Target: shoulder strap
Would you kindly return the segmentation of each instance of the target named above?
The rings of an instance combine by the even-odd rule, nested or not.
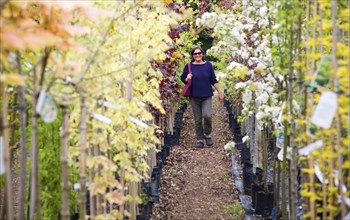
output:
[[[191,61],[190,63],[189,61],[188,66],[189,73],[192,73],[191,66]]]

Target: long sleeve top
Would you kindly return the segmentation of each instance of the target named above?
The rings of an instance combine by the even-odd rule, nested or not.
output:
[[[193,97],[206,97],[213,96],[213,91],[211,86],[218,82],[215,74],[213,64],[210,62],[206,61],[205,63],[201,64],[195,64],[191,63],[192,76],[191,95]],[[181,81],[185,83],[186,84],[187,83],[185,80],[189,72],[188,69],[188,64],[186,64],[182,74],[181,77]]]

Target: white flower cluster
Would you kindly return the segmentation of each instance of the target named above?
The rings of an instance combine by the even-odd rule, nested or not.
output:
[[[272,57],[270,43],[267,36],[259,31],[263,29],[269,28],[267,0],[255,1],[237,0],[235,9],[240,12],[235,14],[215,13],[204,13],[201,18],[196,21],[196,25],[208,27],[213,29],[213,34],[218,40],[217,44],[210,49],[208,53],[227,56],[234,58],[227,64],[225,76],[230,75],[234,75],[235,69],[241,69],[245,64],[248,67],[256,66],[255,71],[250,68],[246,74],[251,80],[237,83],[234,88],[242,93],[243,109],[242,114],[247,115],[255,114],[260,129],[264,124],[273,122],[276,126],[281,110],[281,103],[277,103],[277,82],[268,69],[272,66]],[[277,42],[279,37],[272,35],[273,42]],[[282,78],[279,73],[274,73],[277,78]],[[262,80],[260,75],[263,75],[264,79]],[[254,72],[258,71],[259,76]],[[251,106],[253,102],[256,106]],[[278,28],[276,25],[272,28]],[[244,8],[244,10],[239,9]]]
[[[224,144],[224,150],[227,155],[231,154],[229,153],[234,153],[235,147],[235,142],[233,141],[228,142],[225,146]]]
[[[210,13],[204,13],[200,19],[198,18],[196,21],[196,26],[205,26],[210,28],[214,28],[215,25],[217,21],[218,17],[218,15],[216,13],[212,12]]]

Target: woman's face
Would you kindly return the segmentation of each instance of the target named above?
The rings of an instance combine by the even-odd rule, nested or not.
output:
[[[193,59],[194,57],[195,62],[201,62],[203,57],[203,55],[200,49],[196,49],[193,54]]]

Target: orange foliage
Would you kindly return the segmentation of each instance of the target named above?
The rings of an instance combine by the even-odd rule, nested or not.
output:
[[[72,37],[90,33],[90,28],[86,26],[71,25],[71,21],[78,15],[82,15],[89,20],[95,20],[102,17],[110,16],[110,12],[107,12],[101,9],[95,8],[91,2],[87,1],[36,1],[32,0],[21,4],[17,2],[9,2],[1,12],[1,21],[2,21],[0,34],[1,48],[9,50],[14,50],[39,49],[47,47],[51,47],[64,50],[75,48],[79,48],[79,51],[87,51],[81,48],[81,46],[77,47],[77,43],[73,42]]]

